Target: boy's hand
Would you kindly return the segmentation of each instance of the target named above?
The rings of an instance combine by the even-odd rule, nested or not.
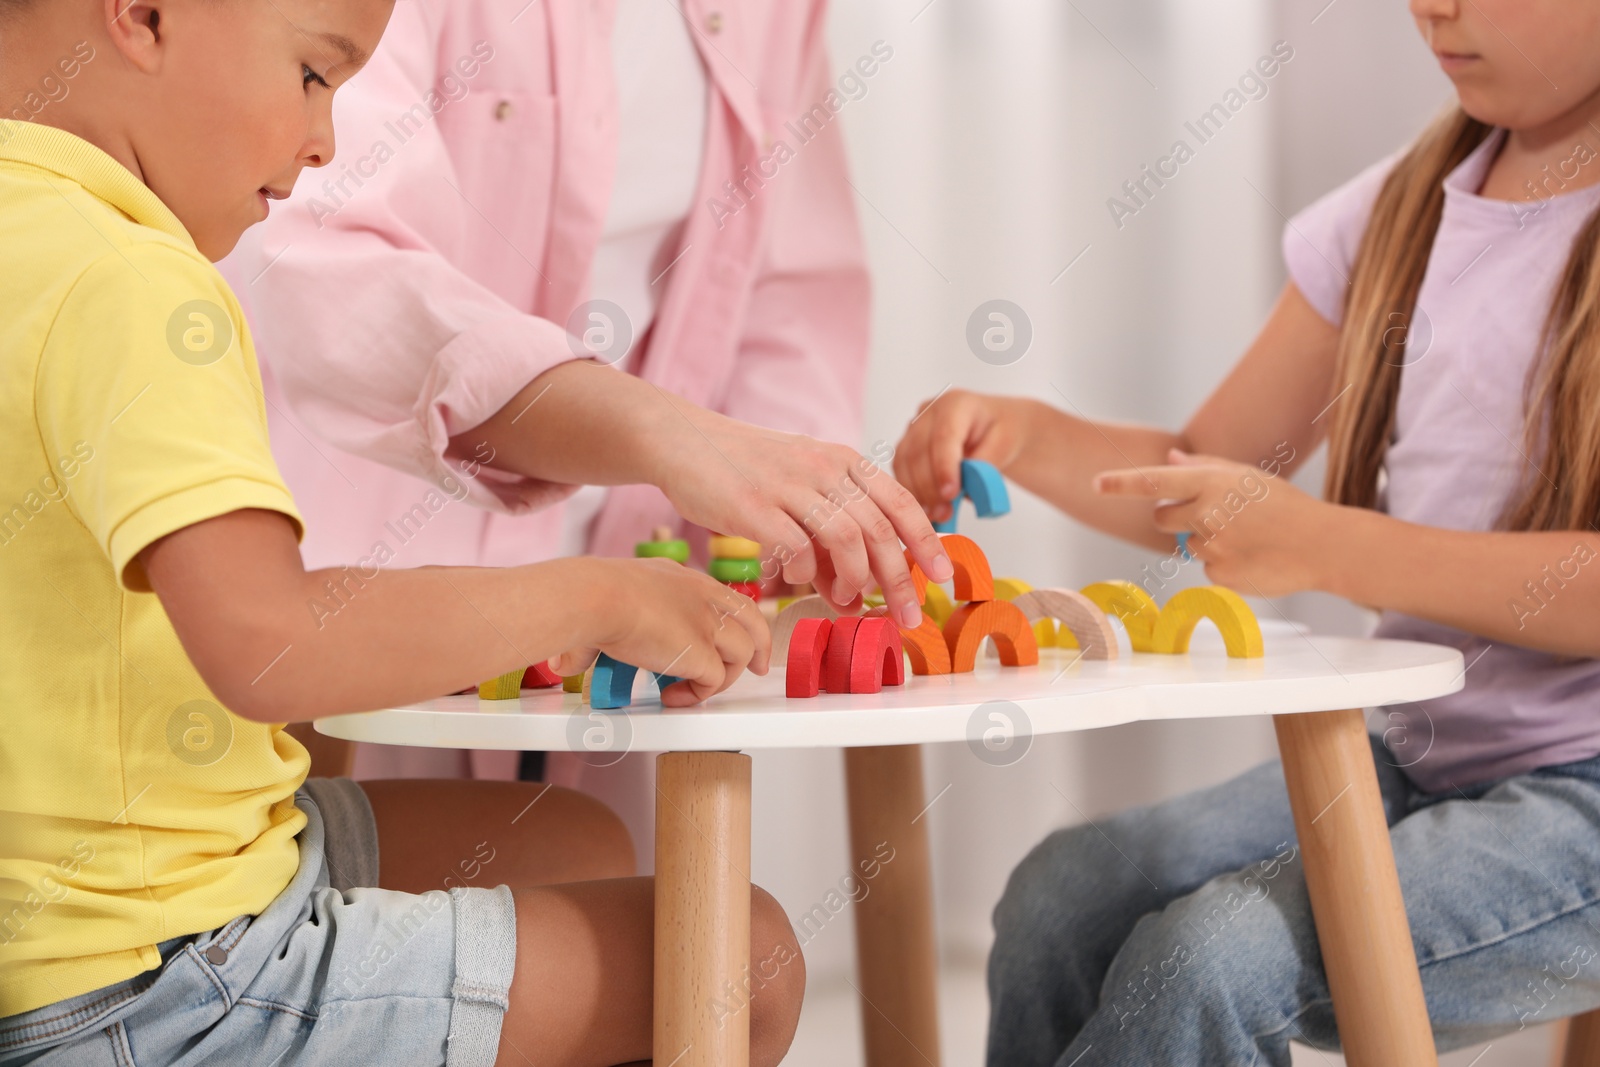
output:
[[[1161,503],[1153,509],[1154,526],[1169,533],[1189,532],[1188,550],[1204,564],[1208,579],[1264,598],[1322,587],[1319,566],[1331,555],[1323,548],[1341,509],[1308,495],[1283,478],[1271,478],[1253,466],[1211,456],[1192,455],[1173,448],[1167,457],[1172,465],[1102,472],[1095,480],[1095,489],[1102,494],[1150,498]]]
[[[584,560],[587,597],[582,598],[588,646],[568,651],[550,661],[551,669],[566,677],[584,671],[601,651],[626,664],[684,679],[662,693],[663,705],[679,707],[697,703],[727,688],[747,666],[755,674],[768,673],[772,643],[768,625],[753,601],[704,574],[669,560]]]
[[[916,591],[912,586],[902,542],[932,581],[947,581],[954,570],[924,512],[903,486],[855,450],[802,436],[763,429],[684,404],[680,447],[661,448],[663,471],[655,480],[683,517],[701,526],[758,540],[764,545],[763,577],[782,576],[792,584],[814,582],[819,593],[843,613],[855,612],[863,594],[875,585],[882,589],[893,617],[910,626],[922,618]]]
[[[997,397],[951,389],[922,404],[895,450],[895,475],[911,492],[935,522],[949,518],[952,504],[960,489],[960,462],[966,458],[983,459],[1003,471],[1021,454],[1026,444],[1027,422],[1021,402],[1015,398]]]

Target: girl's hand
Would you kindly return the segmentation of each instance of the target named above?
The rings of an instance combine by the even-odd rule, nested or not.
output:
[[[1267,598],[1324,586],[1320,568],[1329,555],[1321,548],[1340,510],[1303,492],[1284,479],[1269,477],[1253,466],[1215,457],[1192,455],[1173,448],[1167,466],[1103,472],[1094,479],[1099,493],[1148,498],[1164,502],[1153,508],[1154,527],[1169,533],[1189,532],[1188,551],[1204,563],[1207,577],[1214,582]]]
[[[897,446],[894,461],[895,474],[935,522],[949,518],[952,504],[960,488],[960,462],[965,458],[983,459],[1003,471],[1025,450],[1028,425],[1022,401],[952,389],[922,404]]]
[[[730,686],[745,668],[764,676],[770,667],[771,639],[768,625],[753,601],[699,571],[665,559],[622,560],[588,558],[578,561],[584,593],[576,597],[585,625],[585,645],[549,660],[549,668],[566,677],[583,672],[601,651],[627,665],[684,679],[661,693],[664,705],[678,707],[695,704]]]
[[[803,436],[763,429],[684,404],[677,441],[658,447],[660,471],[653,479],[685,519],[704,527],[757,540],[764,546],[763,577],[781,576],[792,584],[814,582],[819,593],[842,613],[854,613],[864,593],[875,585],[882,589],[891,613],[905,625],[915,625],[922,615],[901,542],[932,581],[944,581],[953,575],[953,568],[926,516],[908,491],[856,450]]]

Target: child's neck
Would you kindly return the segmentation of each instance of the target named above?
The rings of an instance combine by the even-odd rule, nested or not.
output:
[[[1546,200],[1600,183],[1600,92],[1561,115],[1539,126],[1509,130],[1479,192],[1485,198],[1516,201]]]
[[[31,5],[23,16],[0,26],[0,120],[25,119],[69,132],[97,146],[143,180],[137,155],[122,123],[128,92],[115,48],[105,34],[79,17],[80,5],[42,2]],[[93,58],[83,62],[84,45],[92,49]],[[63,74],[63,62],[74,72],[69,78]]]

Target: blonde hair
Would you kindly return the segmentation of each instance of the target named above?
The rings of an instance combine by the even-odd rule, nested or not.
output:
[[[1329,501],[1368,508],[1376,506],[1379,476],[1394,426],[1397,397],[1417,298],[1444,207],[1444,180],[1493,130],[1453,106],[1423,132],[1385,179],[1354,260],[1336,356],[1335,391],[1350,390],[1336,403],[1329,431],[1329,458],[1324,491]],[[1542,351],[1531,363],[1524,393],[1524,452],[1533,467],[1500,516],[1497,527],[1510,530],[1588,529],[1600,520],[1600,271],[1596,267],[1600,212],[1591,214],[1576,238],[1538,340]]]

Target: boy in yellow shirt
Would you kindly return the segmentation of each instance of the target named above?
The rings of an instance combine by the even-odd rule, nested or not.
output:
[[[269,454],[258,370],[239,304],[212,266],[299,176],[332,160],[331,97],[379,42],[391,0],[0,0],[0,117],[0,148],[0,808],[0,1067],[208,1063],[485,1065],[629,1062],[650,1056],[652,888],[633,874],[631,845],[616,818],[586,796],[522,783],[307,781],[308,755],[280,723],[426,699],[546,658],[571,675],[602,652],[685,678],[663,701],[684,706],[721,690],[745,668],[766,672],[771,639],[752,603],[706,576],[664,561],[565,560],[498,571],[432,568],[384,572],[347,590],[337,619],[307,612],[338,572],[306,573],[296,547],[301,524]],[[950,566],[910,495],[885,477],[793,551],[822,576],[872,571],[900,599],[910,594],[903,558],[881,545],[883,526],[911,540],[926,572],[947,577]],[[772,502],[803,475],[822,487],[851,476],[839,449],[804,449],[751,431],[749,450],[785,473],[755,497],[735,479],[680,488],[676,500],[689,518],[706,523],[751,509],[751,521],[714,524],[759,537],[811,499]],[[626,481],[624,448],[684,450],[701,444],[619,432],[609,373],[579,363],[549,371],[567,392],[543,410],[558,434],[586,433],[583,459],[561,450],[562,469]],[[756,891],[752,952],[791,961],[751,1001],[752,1063],[776,1064],[793,1036],[805,967],[781,908]]]

